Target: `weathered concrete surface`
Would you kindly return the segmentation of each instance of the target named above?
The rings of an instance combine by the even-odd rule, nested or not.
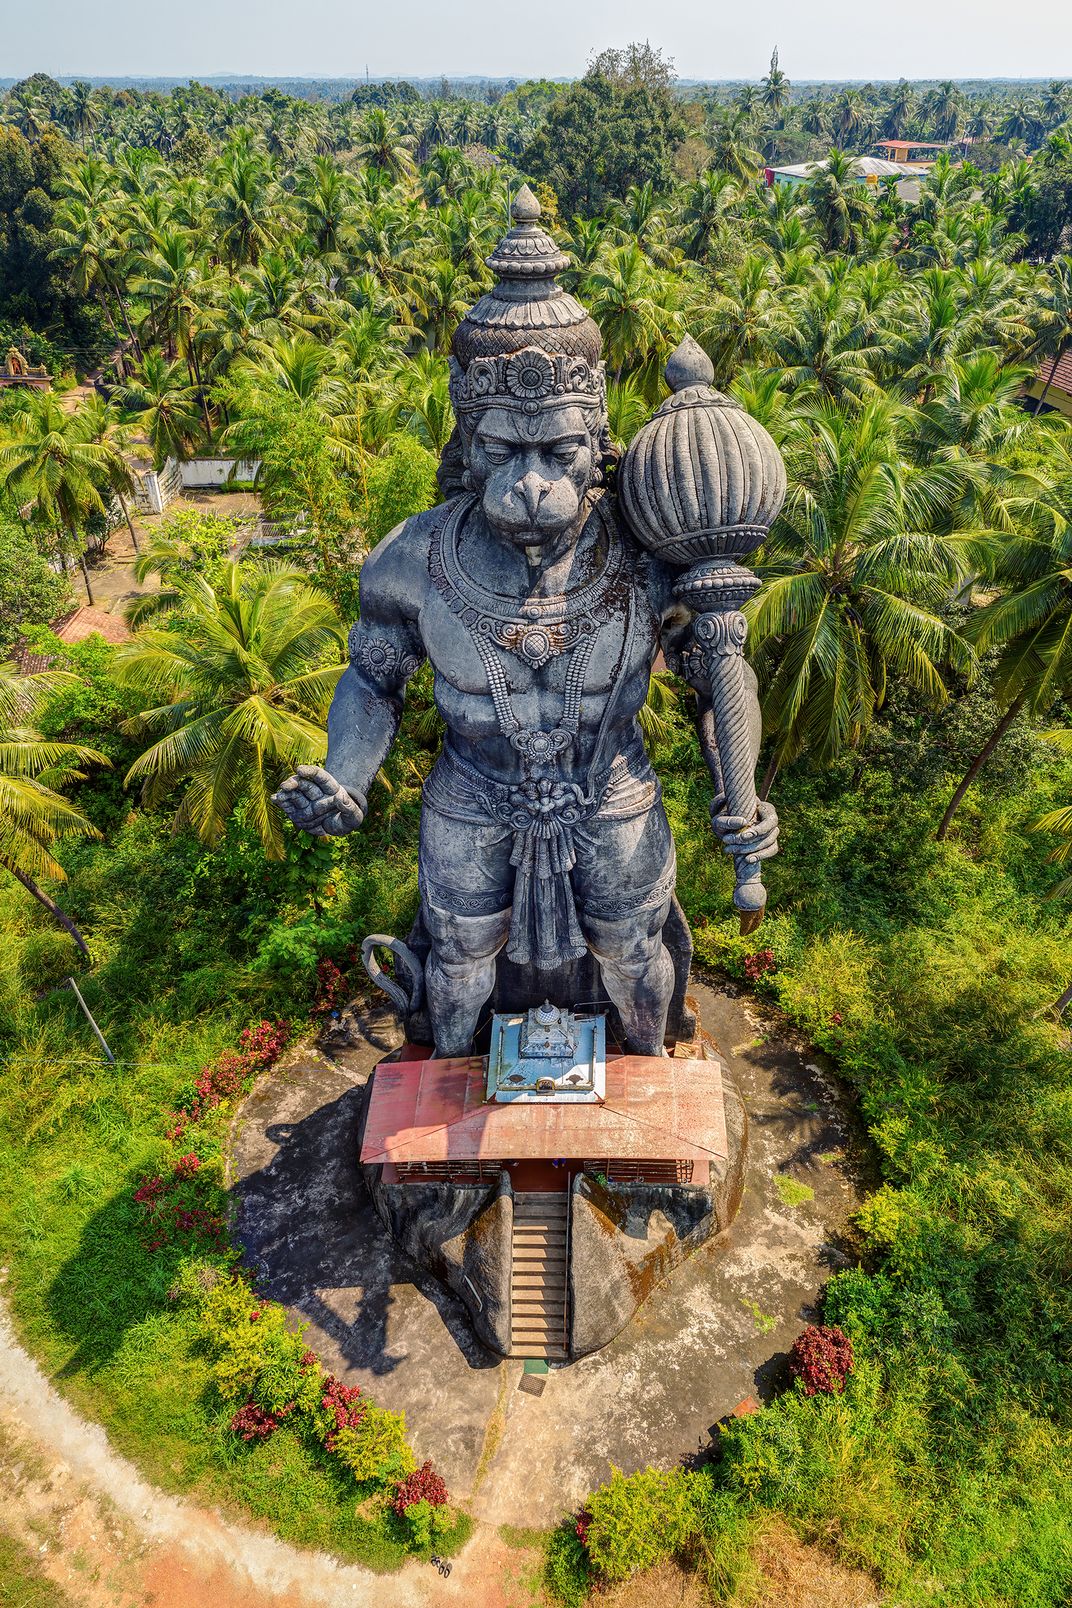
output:
[[[741,1202],[746,1165],[747,1119],[741,1095],[729,1079],[722,1079],[729,1155],[708,1188],[605,1182],[584,1174],[573,1180],[570,1209],[570,1352],[575,1359],[603,1348],[619,1334],[651,1292],[703,1244],[728,1231]]]
[[[730,990],[694,986],[704,1027],[713,1036],[729,1077],[742,1089],[750,1117],[748,1167],[742,1204],[726,1245],[710,1241],[654,1291],[635,1318],[607,1349],[554,1371],[541,1397],[517,1391],[521,1363],[499,1363],[475,1341],[460,1306],[394,1248],[358,1180],[355,1138],[359,1085],[393,1038],[383,1032],[384,1016],[368,1024],[380,1044],[349,1052],[335,1066],[323,1061],[267,1079],[245,1107],[233,1149],[240,1234],[263,1273],[266,1290],[311,1324],[309,1340],[341,1377],[366,1386],[385,1405],[406,1410],[417,1451],[436,1460],[458,1496],[470,1495],[475,1515],[492,1523],[542,1524],[578,1503],[614,1462],[628,1471],[652,1463],[668,1466],[705,1446],[718,1419],[748,1394],[768,1395],[828,1276],[846,1261],[840,1235],[856,1198],[851,1162],[852,1132],[831,1080],[751,1001]],[[810,1187],[814,1196],[790,1207],[777,1183],[778,1176]]]

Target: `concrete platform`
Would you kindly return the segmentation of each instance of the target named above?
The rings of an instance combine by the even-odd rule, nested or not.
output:
[[[416,1452],[434,1459],[454,1493],[487,1522],[530,1525],[551,1523],[605,1477],[612,1462],[628,1471],[652,1463],[668,1466],[703,1449],[719,1418],[750,1394],[762,1398],[779,1378],[788,1346],[812,1315],[822,1283],[846,1260],[840,1236],[858,1196],[852,1161],[853,1131],[831,1078],[746,996],[697,984],[693,990],[727,1071],[743,1089],[752,1125],[744,1201],[726,1244],[710,1243],[655,1291],[627,1329],[605,1350],[564,1367],[553,1367],[546,1389],[538,1396],[519,1390],[522,1362],[500,1360],[477,1344],[460,1304],[402,1257],[373,1210],[357,1166],[356,1127],[363,1083],[379,1058],[400,1041],[386,1008],[361,1020],[362,1042],[350,1049],[278,1070],[253,1093],[236,1122],[232,1155],[239,1235],[266,1291],[309,1325],[309,1342],[342,1379],[365,1387],[384,1405],[405,1411]]]

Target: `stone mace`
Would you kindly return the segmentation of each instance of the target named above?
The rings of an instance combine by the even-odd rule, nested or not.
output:
[[[785,498],[786,478],[781,455],[768,432],[735,401],[713,389],[714,367],[701,347],[687,335],[668,361],[664,375],[672,393],[638,433],[621,462],[618,481],[621,502],[631,530],[643,544],[672,565],[688,566],[674,593],[693,614],[692,643],[681,654],[681,673],[698,694],[702,719],[711,716],[717,749],[704,743],[705,758],[717,787],[725,797],[725,813],[751,825],[757,818],[759,805],[754,780],[759,735],[750,729],[744,688],[747,623],[741,609],[761,583],[755,574],[738,561],[762,544]],[[759,864],[747,863],[747,850],[732,851],[735,868],[734,900],[743,934],[756,930],[767,902]]]

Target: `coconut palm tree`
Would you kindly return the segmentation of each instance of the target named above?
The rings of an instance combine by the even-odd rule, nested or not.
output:
[[[263,158],[236,145],[223,160],[215,172],[212,193],[212,209],[214,213],[212,232],[222,258],[233,271],[246,265],[255,266],[263,252],[270,249],[275,242],[281,217],[278,189]]]
[[[125,784],[140,782],[145,804],[158,804],[174,786],[185,784],[174,826],[189,826],[204,843],[217,842],[237,807],[243,803],[268,857],[279,860],[284,854],[282,819],[269,800],[281,781],[299,765],[323,759],[327,708],[342,668],[343,626],[330,599],[297,570],[268,562],[255,565],[228,563],[217,589],[200,573],[172,580],[182,602],[166,628],[147,627],[116,653],[116,679],[144,696],[148,706],[123,729],[155,739],[128,771]]]
[[[850,412],[827,402],[802,408],[783,440],[789,479],[787,501],[756,566],[765,585],[747,607],[752,657],[761,681],[765,725],[775,741],[765,788],[780,765],[807,748],[823,761],[860,744],[885,699],[888,677],[896,674],[937,706],[948,698],[940,667],[949,663],[969,672],[974,664],[972,650],[940,616],[951,592],[972,562],[960,538],[935,533],[935,522],[955,496],[958,473],[946,466],[917,471],[905,466],[901,449],[907,423],[903,410],[887,399],[877,398]]]
[[[54,851],[58,840],[65,836],[100,837],[98,830],[58,789],[83,776],[82,765],[109,763],[105,756],[84,745],[48,740],[34,726],[42,708],[56,692],[78,679],[66,673],[52,671],[27,676],[18,674],[13,664],[0,664],[0,864],[66,929],[84,956],[89,948],[75,923],[39,885],[39,877],[63,882],[67,876]]]
[[[681,323],[678,307],[680,296],[678,280],[655,269],[636,243],[609,248],[585,282],[585,298],[593,316],[603,333],[608,362],[618,382],[627,368],[658,367],[680,337]]]
[[[179,359],[169,362],[160,352],[150,352],[138,372],[115,390],[117,399],[124,410],[138,419],[149,440],[156,466],[161,467],[169,455],[184,461],[192,455],[202,429],[198,390],[190,381],[185,365]]]
[[[789,103],[790,89],[790,82],[787,76],[779,67],[778,49],[775,47],[771,56],[769,69],[762,86],[762,102],[772,119],[781,119]]]
[[[357,159],[367,166],[375,167],[396,180],[408,177],[415,171],[413,153],[415,142],[412,137],[403,133],[397,119],[383,107],[371,107],[366,113],[359,133],[356,149]]]
[[[805,187],[805,194],[813,218],[827,250],[853,252],[857,247],[862,229],[874,216],[871,198],[862,178],[859,163],[840,149],[832,149],[825,161],[812,172]]]
[[[39,522],[57,538],[61,560],[66,571],[68,555],[78,556],[89,602],[95,602],[84,559],[83,527],[87,514],[107,512],[103,491],[130,484],[129,472],[115,441],[94,439],[94,419],[83,409],[68,414],[53,393],[33,393],[0,432],[0,488],[9,490],[19,506],[30,503]]]
[[[1012,527],[991,547],[988,579],[999,588],[998,595],[973,615],[965,631],[980,654],[992,650],[998,654],[992,687],[1002,715],[955,790],[935,836],[944,839],[964,797],[1018,714],[1044,715],[1058,698],[1072,693],[1072,473],[1072,445],[1062,436],[1042,436],[1043,456],[1034,474],[1024,474],[1022,488],[1008,497]]]
[[[716,171],[722,172],[743,183],[754,182],[763,166],[763,155],[751,142],[754,136],[751,125],[740,111],[731,114],[726,113],[716,119],[709,137],[712,150],[712,165]]]

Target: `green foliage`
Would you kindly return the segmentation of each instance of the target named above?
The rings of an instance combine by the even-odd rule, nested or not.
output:
[[[56,191],[70,148],[53,130],[30,142],[16,127],[0,126],[0,318],[20,325],[26,321],[35,329],[48,329],[68,341],[87,346],[86,358],[103,350],[100,321],[73,290],[62,267],[52,259],[50,232],[54,217]],[[51,368],[57,361],[56,347],[50,347],[45,358]]]
[[[586,1544],[592,1567],[607,1582],[621,1581],[675,1553],[697,1533],[699,1521],[689,1476],[680,1468],[666,1473],[649,1468],[628,1477],[614,1467],[610,1481],[593,1493],[588,1504],[591,1517]]]
[[[544,1543],[543,1572],[543,1584],[552,1601],[566,1608],[582,1608],[588,1599],[592,1584],[592,1574],[588,1552],[578,1536],[575,1521],[566,1519],[548,1534]]]
[[[433,1505],[423,1499],[406,1507],[403,1523],[408,1533],[412,1549],[419,1553],[425,1553],[444,1544],[457,1526],[457,1516],[447,1505]]]
[[[66,579],[52,568],[33,542],[17,523],[0,519],[0,659],[9,656],[28,627],[42,625],[54,619],[72,604],[72,592]]]
[[[356,1428],[341,1430],[335,1438],[334,1450],[339,1459],[352,1473],[357,1481],[382,1483],[403,1478],[416,1468],[416,1460],[406,1440],[405,1413],[391,1411],[370,1402],[366,1404],[360,1423]],[[430,1529],[444,1533],[448,1527],[445,1513],[440,1518],[438,1509],[429,1509],[430,1513],[437,1516]],[[413,1526],[414,1544],[419,1547],[427,1545],[427,1540],[417,1539],[417,1530],[423,1526]],[[415,1507],[429,1507],[425,1501],[408,1507],[405,1514],[408,1520]]]
[[[554,188],[563,214],[591,217],[602,211],[612,197],[623,197],[630,185],[651,181],[656,191],[666,189],[671,178],[673,154],[685,135],[679,109],[666,87],[621,84],[594,72],[562,90],[558,101],[550,106],[542,129],[528,145],[524,155],[525,169]]]
[[[371,461],[364,475],[364,495],[359,506],[359,520],[367,547],[371,548],[405,519],[432,506],[439,499],[435,457],[412,436],[403,433],[393,439],[385,453]]]

